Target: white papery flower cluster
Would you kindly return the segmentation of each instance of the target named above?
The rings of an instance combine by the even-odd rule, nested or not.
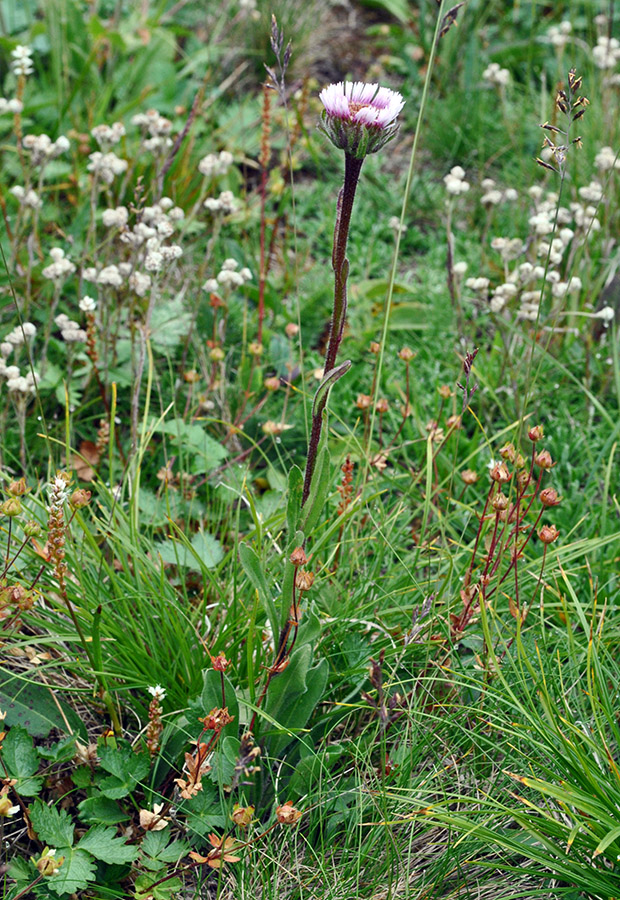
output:
[[[111,152],[102,153],[98,150],[89,155],[89,162],[86,169],[100,182],[105,185],[111,185],[116,176],[124,173],[128,167],[128,162],[118,157],[115,153]]]
[[[216,176],[225,175],[234,162],[234,157],[229,151],[222,151],[218,154],[210,153],[201,159],[198,164],[198,169],[201,174],[207,178],[211,178]]]
[[[102,222],[105,227],[112,228],[124,228],[127,224],[129,216],[128,209],[124,206],[118,206],[120,207],[105,209],[102,215]]]
[[[233,212],[238,207],[238,202],[231,191],[228,190],[221,192],[218,198],[207,198],[204,202],[204,206],[210,213],[222,213],[223,215],[227,215]]]
[[[598,169],[602,171],[609,171],[612,169],[620,170],[620,153],[614,151],[612,147],[604,145],[596,155],[595,160],[595,164]]]
[[[126,133],[125,126],[120,122],[115,122],[110,126],[106,124],[101,124],[95,127],[91,130],[91,134],[95,139],[101,149],[107,150],[118,143]]]
[[[23,103],[16,98],[8,100],[5,98],[0,98],[0,114],[10,113],[13,114],[21,113],[23,110]]]
[[[458,195],[469,191],[470,185],[465,179],[465,170],[459,165],[453,167],[447,175],[443,178],[446,189],[449,194]]]
[[[32,165],[36,167],[40,166],[44,168],[49,161],[57,157],[68,150],[70,146],[69,140],[63,135],[59,136],[54,142],[47,134],[36,135],[28,134],[23,137],[22,142],[22,148],[29,153]]]
[[[50,252],[53,262],[42,270],[42,275],[47,278],[57,283],[62,281],[75,272],[75,265],[66,257],[63,248],[51,248]]]
[[[0,344],[0,377],[5,379],[8,392],[26,398],[35,393],[37,374],[29,370],[23,376],[17,365],[7,365],[6,360],[13,350],[23,345],[25,341],[36,336],[36,327],[31,322],[25,322],[22,326],[18,326],[8,333]]]
[[[82,342],[86,341],[87,336],[86,331],[81,328],[78,323],[72,320],[65,314],[60,314],[55,317],[55,323],[60,330],[63,340],[68,343]]]
[[[503,190],[497,187],[496,182],[490,178],[486,178],[481,181],[481,186],[484,192],[481,198],[481,203],[486,206],[495,206],[504,202],[515,202],[518,198],[518,192],[513,188],[508,188]]]
[[[18,325],[6,335],[0,344],[0,353],[5,360],[14,349],[18,348],[36,335],[36,326],[30,322],[25,322],[21,325]]]
[[[85,294],[79,302],[79,309],[86,314],[91,313],[95,311],[97,306],[97,301],[93,298]]]
[[[620,60],[620,42],[615,38],[604,35],[600,35],[597,40],[597,44],[592,48],[592,55],[593,61],[596,67],[602,70],[608,70],[614,68]]]
[[[11,188],[9,192],[18,199],[21,206],[35,210],[42,208],[42,201],[38,194],[32,189],[27,190],[22,186],[16,185]]]
[[[238,272],[239,264],[234,258],[228,258],[222,264],[221,270],[215,278],[208,279],[203,285],[203,290],[209,292],[213,292],[223,287],[230,289],[241,286],[252,279],[252,273],[249,268],[243,267]]]
[[[133,116],[131,120],[132,124],[143,129],[143,138],[142,145],[145,150],[155,153],[159,153],[167,150],[172,147],[173,142],[169,135],[172,130],[172,125],[171,121],[163,116],[155,109],[151,109],[144,113],[140,113]]]
[[[557,48],[562,48],[572,40],[572,25],[570,21],[564,20],[563,22],[549,27],[546,37],[547,41]]]
[[[83,269],[82,275],[85,280],[99,285],[104,287],[107,286],[117,288],[121,288],[131,272],[132,268],[131,263],[120,263],[119,265],[111,264],[99,269],[95,267],[87,267]]]
[[[482,76],[485,81],[494,86],[503,87],[507,86],[510,82],[511,76],[509,70],[501,67],[498,63],[493,62],[489,64],[484,71]]]
[[[11,64],[11,68],[14,74],[18,76],[29,76],[34,70],[31,56],[33,52],[30,47],[23,45],[17,45],[11,53],[12,60]]]

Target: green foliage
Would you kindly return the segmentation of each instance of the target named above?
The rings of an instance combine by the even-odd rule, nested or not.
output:
[[[31,737],[26,730],[18,726],[14,726],[9,732],[2,745],[2,753],[9,777],[16,780],[15,787],[18,793],[27,797],[35,796],[40,792],[43,781],[43,777],[35,777],[39,767],[39,758]]]

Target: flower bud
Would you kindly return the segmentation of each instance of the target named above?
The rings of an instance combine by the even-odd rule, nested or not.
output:
[[[69,501],[71,507],[77,510],[84,508],[89,504],[92,496],[92,492],[84,489],[76,489],[72,494]]]
[[[499,449],[499,453],[502,459],[514,462],[516,455],[516,451],[513,443],[505,443],[505,445]]]
[[[41,533],[41,528],[37,522],[31,520],[26,523],[23,527],[24,534],[26,538],[38,537]]]
[[[292,801],[287,801],[286,803],[276,808],[276,816],[279,823],[289,825],[295,825],[302,816],[302,812],[298,810],[293,806]]]
[[[370,406],[372,401],[370,396],[361,393],[357,395],[356,404],[357,408],[362,409],[368,409]]]
[[[449,399],[452,395],[452,391],[449,385],[445,384],[438,387],[438,392],[441,398],[445,400]]]
[[[295,548],[292,552],[290,558],[290,562],[296,567],[305,565],[309,561],[302,546]]]
[[[370,352],[376,355],[380,352],[380,345],[377,341],[372,341],[370,344],[369,348]]]
[[[225,358],[225,354],[223,349],[218,346],[214,346],[209,352],[209,358],[214,362],[220,362]]]
[[[289,322],[285,327],[285,332],[287,336],[291,339],[297,335],[299,331],[299,326],[293,322]]]
[[[246,828],[252,821],[255,809],[254,805],[245,807],[241,806],[235,802],[231,816],[232,821],[240,828]]]
[[[211,663],[214,670],[222,672],[225,672],[230,664],[230,660],[229,662],[222,651],[215,657],[211,656]]]
[[[22,496],[27,493],[29,489],[27,488],[25,478],[23,477],[18,480],[10,483],[7,488],[7,491],[11,496],[16,497]]]
[[[274,391],[278,389],[280,385],[280,380],[276,375],[271,377],[265,378],[263,384],[266,390],[270,391]]]
[[[398,355],[400,359],[406,362],[410,361],[415,357],[415,353],[408,347],[404,347],[399,351]]]
[[[556,464],[553,460],[548,450],[540,450],[534,457],[534,464],[543,469],[550,469]]]
[[[509,501],[507,496],[500,491],[493,497],[492,504],[493,508],[497,511],[501,511],[505,510],[508,506]]]
[[[381,397],[376,404],[376,411],[382,414],[388,411],[389,405],[387,399]]]
[[[544,543],[547,544],[553,543],[559,536],[559,531],[554,524],[549,525],[543,525],[538,534],[539,539]]]
[[[512,476],[505,463],[496,463],[490,471],[490,478],[498,483],[505,483],[509,481]]]
[[[11,497],[0,504],[0,513],[12,518],[18,516],[21,512],[21,503],[18,497]]]
[[[530,440],[535,443],[543,438],[544,434],[544,430],[542,425],[537,425],[528,430],[528,436]]]
[[[539,497],[541,503],[545,506],[555,506],[561,503],[561,499],[554,488],[546,488],[540,492]]]
[[[253,341],[248,346],[248,350],[251,355],[257,357],[261,356],[264,350],[263,345],[259,342]]]
[[[313,584],[315,577],[313,573],[304,569],[299,569],[296,574],[296,586],[299,591],[309,591]]]

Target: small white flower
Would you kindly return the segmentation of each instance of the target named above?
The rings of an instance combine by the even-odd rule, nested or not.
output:
[[[32,73],[34,69],[31,58],[33,50],[30,47],[22,45],[17,45],[11,53],[12,58],[11,67],[14,74],[18,76],[27,76]]]
[[[608,305],[601,308],[596,314],[595,312],[594,317],[602,320],[606,329],[609,325],[615,317],[615,313],[614,308]]]
[[[96,300],[88,295],[84,295],[79,303],[79,308],[82,312],[86,313],[90,313],[95,311],[97,304]]]
[[[453,267],[453,271],[455,275],[460,276],[464,275],[467,270],[468,266],[465,261],[460,261],[455,263]]]
[[[494,62],[489,64],[489,65],[484,71],[482,76],[484,80],[493,85],[504,87],[509,84],[511,76],[509,70],[501,68],[499,64]]]
[[[105,227],[110,227],[123,228],[127,223],[129,214],[127,208],[123,206],[104,210],[102,217],[102,222]]]
[[[129,277],[129,286],[138,296],[143,297],[145,296],[151,285],[151,279],[150,275],[135,270]]]
[[[161,700],[165,699],[166,693],[165,689],[158,684],[154,686],[148,686],[147,690],[153,697],[157,697],[160,701]],[[163,805],[158,808],[154,807],[155,812],[159,812]]]
[[[215,278],[211,278],[206,280],[202,286],[202,289],[209,293],[216,292],[219,286],[218,282]]]

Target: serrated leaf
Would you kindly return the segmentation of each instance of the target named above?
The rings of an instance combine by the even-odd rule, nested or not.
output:
[[[57,873],[47,881],[50,890],[59,895],[73,894],[86,888],[89,882],[95,880],[95,867],[94,860],[87,852],[69,847],[63,847],[61,852],[56,853],[57,858],[64,856],[64,861]]]
[[[136,754],[126,745],[115,747],[103,747],[100,751],[100,767],[110,773],[110,777],[104,778],[98,783],[103,795],[111,799],[120,799],[135,789],[138,783],[147,776],[150,766],[149,761],[144,754]]]
[[[167,900],[182,889],[182,885],[180,879],[176,878],[172,878],[155,887],[151,887],[155,879],[152,874],[145,874],[140,876],[136,879],[135,886],[135,900],[163,900]]]
[[[175,347],[187,335],[191,322],[191,313],[185,309],[181,298],[175,298],[174,300],[156,305],[151,318],[150,336],[151,342],[155,348],[165,351]]]
[[[169,863],[176,862],[189,851],[189,845],[184,841],[180,840],[176,840],[169,843],[170,835],[169,827],[156,832],[154,831],[147,832],[141,844],[141,851],[152,860],[164,863]]]
[[[98,795],[88,798],[82,801],[77,805],[80,812],[80,819],[87,824],[93,824],[114,825],[128,820],[129,816],[123,812],[115,801],[103,796]]]
[[[55,807],[49,807],[40,800],[36,800],[32,805],[30,811],[30,816],[34,830],[42,842],[52,848],[67,848],[71,846],[73,839],[74,825],[67,811],[63,809],[59,810]]]
[[[127,844],[125,838],[117,836],[114,829],[103,825],[94,825],[80,840],[75,848],[84,850],[106,863],[117,864],[125,864],[131,862],[136,858],[137,852],[136,848]]]
[[[56,763],[72,759],[75,754],[75,744],[76,738],[73,736],[69,736],[53,744],[49,747],[37,746],[37,753],[43,759]]]

